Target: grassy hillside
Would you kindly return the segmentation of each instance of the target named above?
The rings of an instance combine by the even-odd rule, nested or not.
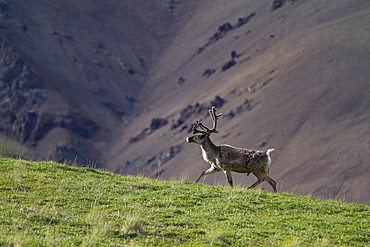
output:
[[[59,164],[42,162],[31,162],[20,160],[0,159],[0,245],[41,246],[69,246],[73,245],[90,246],[110,246],[117,245],[146,246],[150,245],[187,246],[225,246],[231,244],[235,246],[255,245],[308,246],[343,246],[352,245],[365,246],[370,244],[370,206],[348,204],[286,194],[274,194],[259,190],[247,190],[243,188],[232,188],[191,183],[185,179],[181,182],[152,180],[145,177],[121,176],[89,168],[78,168]]]

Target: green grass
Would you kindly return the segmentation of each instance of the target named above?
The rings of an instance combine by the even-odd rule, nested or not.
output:
[[[184,181],[160,181],[138,176],[121,176],[89,168],[79,168],[59,164],[42,162],[31,162],[20,160],[0,159],[0,246],[151,246],[155,245],[164,246],[348,246],[370,246],[370,206],[349,204],[334,201],[320,200],[288,194],[274,194],[260,190],[250,190],[217,186],[210,186]]]

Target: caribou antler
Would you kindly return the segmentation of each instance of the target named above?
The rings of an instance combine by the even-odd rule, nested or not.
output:
[[[222,113],[218,114],[216,114],[217,109],[213,106],[211,110],[209,110],[209,112],[212,118],[213,122],[213,126],[212,130],[209,131],[215,131],[215,133],[219,133],[218,132],[216,129],[217,124],[217,120],[222,116]]]
[[[194,125],[192,130],[193,132],[193,134],[200,133],[204,134],[211,133],[218,133],[218,131],[216,129],[217,125],[217,121],[222,115],[222,113],[218,114],[216,114],[217,109],[213,106],[209,111],[210,114],[213,122],[213,125],[212,129],[207,128],[209,127],[204,126],[201,120],[196,120],[196,124],[203,130],[196,129],[196,128]]]
[[[208,132],[204,131],[198,130],[194,124],[192,128],[192,133],[195,134],[200,133],[205,134]],[[200,121],[200,120],[196,120],[197,125],[199,126],[201,125],[199,125]]]

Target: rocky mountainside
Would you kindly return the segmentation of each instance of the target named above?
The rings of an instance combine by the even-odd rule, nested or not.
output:
[[[130,0],[89,1],[85,0],[39,1],[2,0],[0,4],[0,133],[27,147],[32,158],[96,166],[122,174],[143,174],[164,179],[180,179],[186,177],[192,180],[209,166],[202,160],[199,147],[185,143],[185,139],[196,119],[203,119],[206,125],[211,124],[207,109],[214,105],[224,115],[219,121],[218,134],[211,137],[214,142],[255,149],[275,148],[271,175],[278,182],[279,190],[328,198],[339,198],[351,202],[370,203],[369,187],[370,99],[369,83],[370,37],[370,6],[366,0],[312,0],[220,1],[216,3],[210,0],[194,1],[155,0],[146,2]],[[200,182],[227,185],[223,174],[212,174]],[[236,183],[243,186],[254,181],[254,176],[235,175]],[[1,138],[3,146],[10,145],[6,138]]]
[[[174,3],[161,1],[153,1],[145,4],[134,1],[113,1],[97,2],[73,0],[69,1],[1,1],[1,18],[0,22],[1,32],[1,99],[1,130],[4,135],[8,135],[31,148],[35,157],[84,164],[91,162],[103,167],[102,153],[116,134],[114,130],[128,122],[139,112],[142,107],[138,99],[152,68],[178,28],[180,22],[188,17],[171,13]],[[191,9],[194,4],[190,3],[185,8]]]

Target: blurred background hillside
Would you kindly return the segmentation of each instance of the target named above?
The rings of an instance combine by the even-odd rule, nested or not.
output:
[[[159,0],[144,1],[126,0],[89,1],[85,0],[26,1],[16,0],[0,0],[0,139],[2,156],[12,156],[38,160],[50,160],[83,166],[91,166],[122,174],[141,174],[162,179],[181,179],[187,176],[192,181],[209,165],[202,160],[200,148],[184,141],[196,119],[202,119],[207,126],[211,123],[207,110],[214,104],[223,115],[218,124],[219,133],[210,138],[217,144],[226,143],[234,146],[263,150],[275,148],[272,158],[271,176],[278,181],[279,190],[304,195],[311,194],[317,197],[337,199],[359,203],[370,204],[370,110],[370,3],[366,0],[259,0],[203,0],[199,1]],[[201,182],[220,185],[228,184],[223,174],[206,176]],[[237,185],[244,186],[252,183],[256,178],[243,174],[234,175]],[[262,184],[262,189],[271,190],[267,184]]]

